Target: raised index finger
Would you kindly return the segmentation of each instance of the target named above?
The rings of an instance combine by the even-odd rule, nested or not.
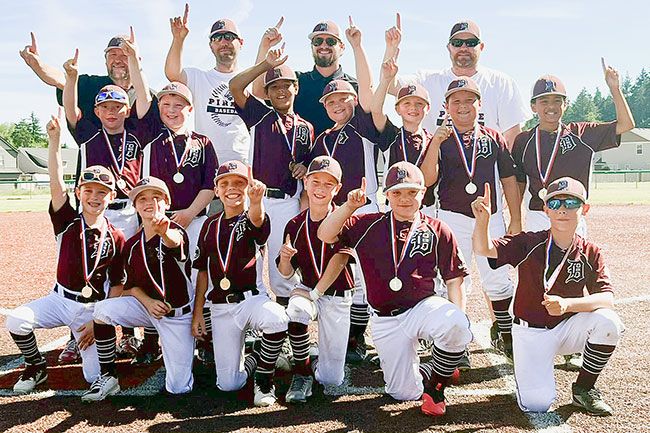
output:
[[[37,51],[37,44],[35,36],[36,35],[32,32],[30,32],[31,40],[31,44],[33,51]]]
[[[249,164],[248,169],[248,178],[249,184],[253,185],[252,184],[254,179],[253,180],[253,175],[252,168]]]
[[[77,64],[78,60],[79,50],[77,47],[75,50],[75,54],[73,58],[73,64]]]
[[[355,27],[353,20],[353,19],[350,14],[349,19],[349,27]]]
[[[132,26],[130,26],[130,33],[129,42],[134,43],[135,41],[135,37],[134,30]]]
[[[490,203],[491,196],[491,192],[490,185],[487,181],[484,185],[484,192],[483,199],[483,203],[487,205]]]
[[[601,57],[601,63],[604,74],[605,73],[607,72],[607,67],[604,57]]]
[[[187,24],[189,12],[189,4],[187,3],[186,2],[185,6],[183,18],[183,24]]]
[[[284,16],[281,16],[281,17],[277,23],[274,27],[277,29],[279,29],[282,25],[284,20]]]
[[[399,30],[401,30],[401,17],[399,12],[397,12],[396,15],[396,28]]]
[[[363,176],[361,181],[361,185],[360,189],[365,193],[366,189],[366,180],[365,176]]]

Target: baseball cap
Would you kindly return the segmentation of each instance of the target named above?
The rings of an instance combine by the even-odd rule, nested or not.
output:
[[[391,190],[406,189],[425,189],[424,175],[418,167],[411,163],[405,161],[401,161],[392,165],[385,174],[383,191],[385,193]]]
[[[281,80],[285,80],[298,81],[297,77],[293,69],[288,66],[284,64],[277,67],[268,70],[264,77],[264,88],[270,84],[275,81]]]
[[[171,202],[169,190],[167,186],[164,181],[156,177],[151,176],[149,177],[143,177],[134,187],[129,193],[129,199],[134,202],[139,194],[144,191],[149,189],[153,189],[161,192],[164,194],[167,201],[169,204]]]
[[[162,89],[158,93],[156,98],[161,99],[165,95],[170,94],[174,94],[180,96],[186,100],[192,106],[192,96],[191,92],[187,86],[182,83],[178,82],[172,82],[168,84]]]
[[[94,165],[84,169],[80,173],[78,184],[79,187],[86,184],[95,183],[102,185],[108,188],[113,191],[115,190],[115,179],[111,171],[107,168],[103,166],[98,165]]]
[[[106,54],[109,50],[117,48],[121,48],[121,46],[128,37],[129,36],[123,35],[116,35],[110,39],[104,51]]]
[[[449,84],[447,91],[444,96],[446,101],[450,95],[459,91],[468,91],[473,93],[477,95],[481,99],[481,93],[479,88],[475,81],[471,78],[466,76],[460,76]]]
[[[114,85],[107,85],[101,88],[101,89],[95,97],[95,107],[103,103],[112,101],[124,104],[128,106],[129,104],[129,99],[128,94],[125,90],[118,86]]]
[[[319,100],[320,103],[324,103],[328,96],[338,93],[343,93],[350,94],[356,97],[357,94],[353,86],[348,82],[344,80],[332,80],[324,88],[322,96]]]
[[[552,198],[559,195],[568,195],[580,199],[583,203],[586,202],[586,198],[587,194],[584,185],[579,181],[570,177],[562,177],[552,182],[548,185],[547,192],[544,198],[545,203]]]
[[[430,105],[429,94],[425,88],[419,84],[409,84],[400,88],[397,95],[397,99],[394,105],[397,105],[404,99],[408,97],[417,97],[421,99]]]
[[[339,182],[341,182],[342,174],[342,170],[340,164],[334,158],[327,156],[319,156],[314,158],[310,164],[307,171],[306,176],[317,173],[326,173],[332,176]]]
[[[236,175],[244,178],[248,181],[248,166],[244,163],[240,161],[236,160],[230,160],[220,165],[216,171],[214,182],[215,187],[217,184],[219,179],[229,175]]]
[[[531,101],[532,102],[537,98],[542,96],[549,95],[558,95],[566,98],[566,90],[564,85],[557,76],[549,75],[544,75],[538,79],[535,83],[533,87]]]
[[[330,35],[334,37],[340,41],[340,30],[337,24],[330,20],[321,21],[315,25],[311,33],[309,33],[308,38],[310,40],[319,35]]]
[[[480,39],[480,29],[478,25],[473,20],[464,19],[454,24],[451,30],[450,34],[449,39],[451,39],[456,35],[460,33],[469,33]]]
[[[210,38],[217,34],[224,33],[231,33],[235,34],[239,39],[240,37],[239,29],[236,24],[232,20],[223,18],[216,21],[212,26],[210,32]]]

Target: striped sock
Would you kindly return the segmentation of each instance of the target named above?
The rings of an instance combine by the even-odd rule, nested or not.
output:
[[[211,312],[210,308],[204,308],[203,311],[203,317],[205,322],[206,328],[206,330],[210,335],[212,331]]]
[[[248,378],[252,377],[257,367],[257,358],[254,354],[250,354],[245,357],[244,362],[244,369],[246,373]]]
[[[23,355],[26,363],[31,364],[38,364],[46,361],[39,352],[37,344],[34,333],[31,332],[26,335],[21,335],[10,333],[11,336],[14,341]]]
[[[116,334],[114,325],[102,324],[95,322],[94,327],[95,342],[102,375],[103,374],[109,374],[111,377],[116,375],[115,369],[116,347]]]
[[[275,365],[280,354],[284,340],[286,337],[287,331],[281,331],[273,334],[263,333],[262,335],[261,346],[258,358],[256,373],[256,380],[264,392],[268,392],[272,385],[272,378],[275,371]]]
[[[364,341],[363,335],[365,332],[370,316],[368,304],[352,304],[350,311],[350,320],[349,347],[354,347],[358,341]]]
[[[607,363],[615,349],[616,346],[606,345],[599,345],[591,343],[587,340],[583,354],[583,363],[577,378],[576,383],[584,389],[592,389],[599,375]]]
[[[143,348],[147,349],[151,351],[155,350],[158,346],[158,333],[155,327],[145,327],[144,329]]]
[[[135,334],[135,329],[131,327],[123,327],[123,326],[121,327],[122,331],[122,335],[125,336],[134,336]]]
[[[451,352],[445,351],[437,347],[434,342],[432,353],[432,372],[430,382],[435,383],[441,383],[446,384],[449,379],[458,365],[465,351],[455,352]]]
[[[434,364],[433,359],[429,361],[424,363],[419,364],[419,371],[423,378],[423,382],[425,385],[430,382],[432,375],[433,377]]]
[[[512,300],[512,297],[506,299],[497,301],[491,301],[492,306],[494,314],[495,315],[500,334],[505,342],[509,342],[512,341],[511,333],[512,327],[512,323],[513,319],[508,310]]]
[[[293,354],[293,358],[295,362],[295,373],[302,375],[307,375],[310,373],[309,364],[309,357],[310,339],[308,331],[308,326],[304,324],[296,322],[289,322],[288,329],[289,340]]]

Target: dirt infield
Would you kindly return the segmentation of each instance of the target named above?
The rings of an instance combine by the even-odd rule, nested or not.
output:
[[[121,432],[211,431],[330,432],[358,431],[367,432],[407,432],[430,431],[461,432],[490,431],[510,432],[543,430],[558,432],[611,432],[650,431],[650,390],[647,377],[647,345],[650,326],[650,304],[646,287],[650,279],[650,231],[645,227],[650,206],[603,206],[594,208],[588,216],[590,237],[604,248],[607,261],[612,273],[618,301],[617,310],[627,326],[625,336],[598,384],[604,395],[617,412],[613,418],[594,418],[575,410],[570,404],[570,385],[576,374],[558,367],[556,374],[558,397],[553,413],[543,416],[527,417],[518,410],[513,393],[512,367],[488,347],[485,303],[478,289],[470,297],[468,312],[473,321],[476,338],[471,347],[473,370],[462,375],[460,384],[448,390],[448,414],[443,420],[434,420],[420,415],[418,402],[397,402],[381,393],[381,373],[375,365],[367,364],[351,369],[343,387],[317,388],[308,405],[298,407],[281,405],[265,409],[251,408],[250,389],[228,394],[214,391],[214,372],[196,367],[195,390],[187,396],[173,397],[158,395],[145,384],[160,384],[161,370],[141,386],[136,383],[124,393],[100,404],[82,405],[79,399],[79,366],[59,367],[51,372],[50,390],[27,396],[13,396],[7,391],[16,373],[4,374],[8,367],[17,368],[19,361],[17,349],[4,329],[0,333],[0,431],[19,432],[92,431]],[[0,308],[11,308],[48,293],[54,276],[55,244],[49,220],[46,213],[0,213],[0,269],[4,270],[0,279]],[[44,346],[66,335],[66,330],[37,331],[39,345]],[[64,386],[59,382],[68,378],[77,382],[75,386]],[[57,351],[53,351],[47,359],[55,359]],[[288,378],[284,376],[280,384],[285,387]],[[0,314],[0,326],[4,325],[4,316]]]

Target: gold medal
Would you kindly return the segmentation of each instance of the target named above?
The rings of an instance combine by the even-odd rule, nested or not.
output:
[[[221,289],[224,290],[229,290],[231,286],[231,284],[230,280],[226,277],[225,277],[221,279],[219,284]]]
[[[89,298],[91,297],[93,292],[92,288],[88,285],[87,285],[83,287],[81,291],[81,295],[85,298]]]
[[[289,171],[293,172],[294,169],[297,164],[295,161],[291,161],[289,164]]]
[[[171,312],[173,309],[173,308],[169,302],[168,301],[164,301],[164,303],[168,308]]]
[[[389,281],[389,286],[391,290],[396,292],[401,290],[403,285],[402,281],[397,277],[395,277]]]
[[[545,197],[547,194],[547,189],[545,188],[543,188],[539,190],[538,194],[539,198],[543,201]]]

